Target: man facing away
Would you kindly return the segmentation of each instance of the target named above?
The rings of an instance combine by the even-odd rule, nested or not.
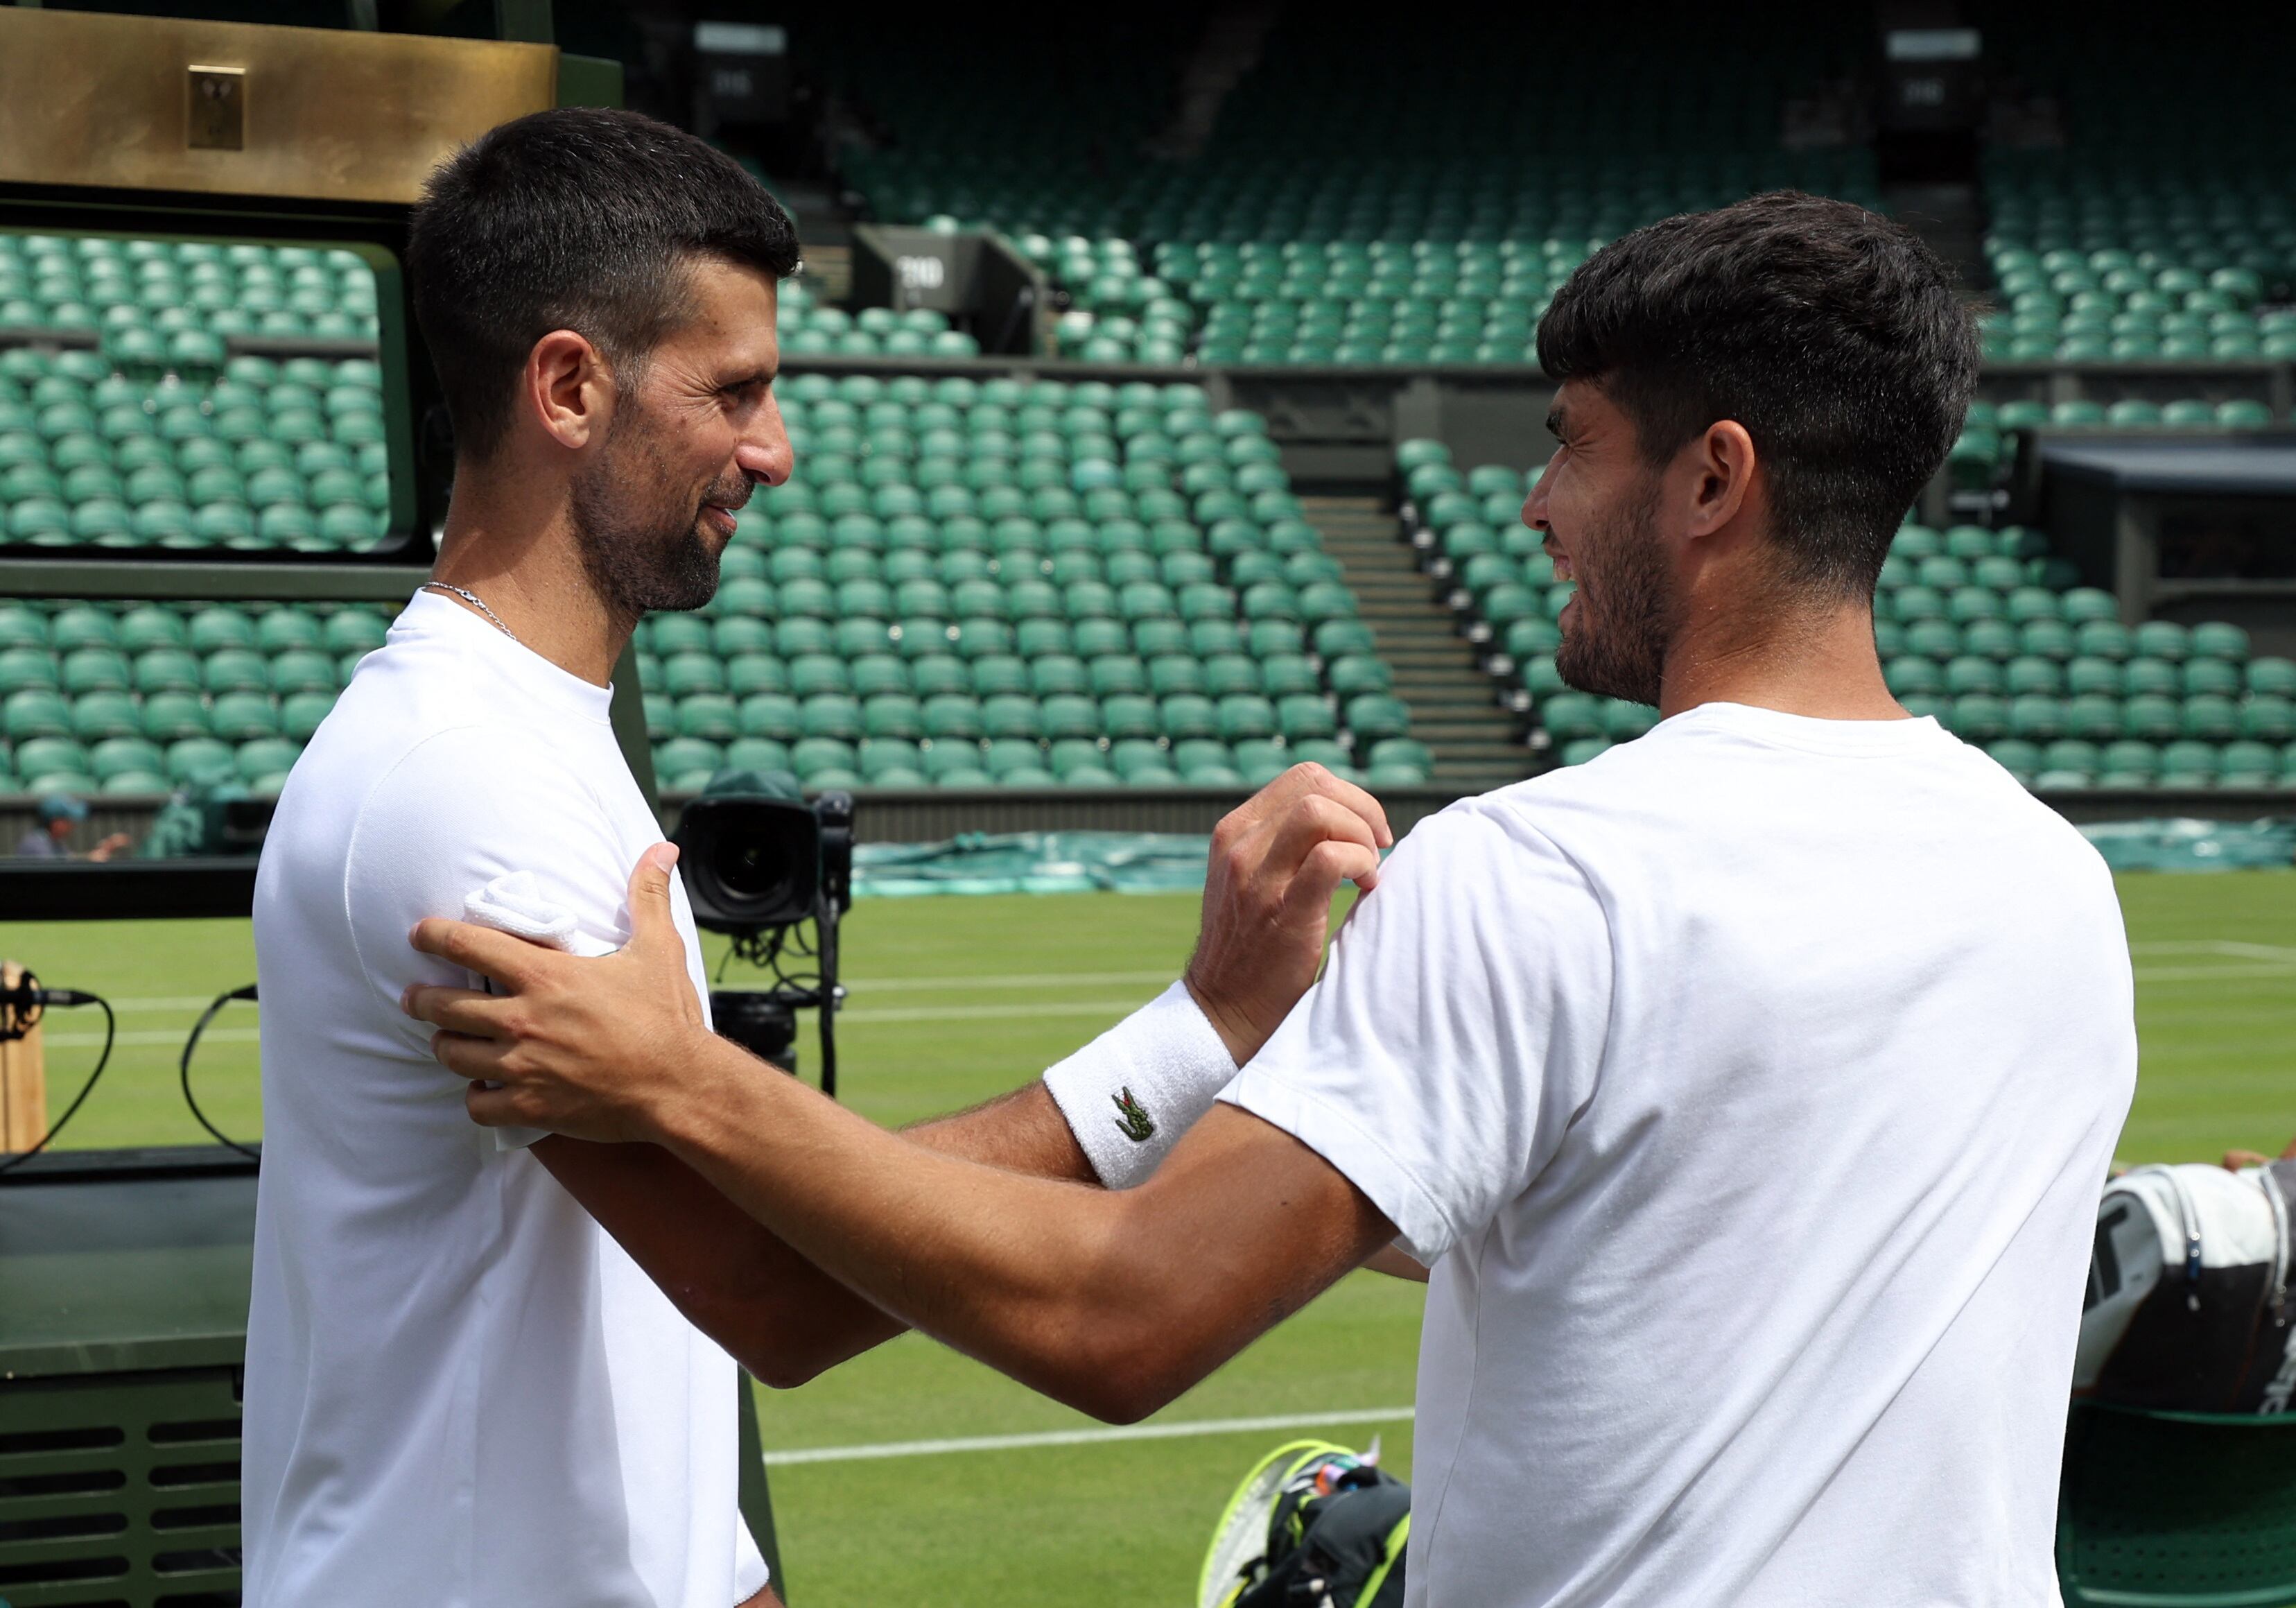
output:
[[[458,474],[435,577],[362,665],[283,788],[259,867],[254,918],[261,990],[266,1144],[258,1198],[244,1425],[245,1599],[254,1608],[722,1608],[773,1596],[737,1506],[735,1355],[766,1380],[789,1384],[898,1331],[900,1325],[810,1266],[664,1151],[479,1131],[398,999],[408,984],[468,980],[407,948],[408,928],[493,890],[496,921],[594,955],[627,937],[627,868],[660,834],[609,726],[610,673],[643,612],[707,603],[738,506],[791,472],[791,447],[773,398],[776,283],[797,268],[797,243],[781,208],[729,160],[691,136],[629,113],[562,110],[505,124],[443,166],[415,218],[407,260],[418,315],[455,423]],[[1239,1060],[1195,1001],[1232,1022],[1273,1026],[1314,977],[1338,881],[1374,882],[1387,829],[1367,794],[1302,767],[1237,814],[1247,847],[1214,884],[1193,979],[1042,1084],[916,1132],[916,1144],[1086,1184],[1146,1169],[1170,1140],[1134,1146],[1107,1119],[1113,1093],[1136,1087],[1172,1135],[1209,1105]],[[685,999],[707,987],[683,891],[665,907]]]
[[[1979,365],[1974,333],[1942,264],[1908,232],[1845,203],[1779,194],[1651,226],[1597,252],[1558,294],[1538,336],[1559,446],[1524,511],[1578,594],[1562,616],[1563,678],[1586,690],[1656,703],[1660,725],[1592,761],[1458,803],[1411,833],[1341,933],[1323,976],[1275,1030],[1234,1036],[1246,1068],[1145,1184],[1106,1194],[924,1154],[706,1035],[666,931],[667,850],[652,850],[632,882],[636,937],[611,959],[563,958],[463,924],[425,923],[417,947],[490,975],[513,997],[422,988],[406,1001],[469,1089],[476,1119],[662,1144],[817,1265],[898,1317],[1045,1391],[1113,1418],[1151,1412],[1395,1236],[1432,1270],[1421,1353],[1408,1602],[1416,1604],[2039,1608],[2052,1602],[2056,1473],[2095,1202],[2134,1086],[2132,983],[2112,884],[2097,855],[1988,757],[1889,697],[1873,640],[1873,588],[1894,529],[1958,431]]]

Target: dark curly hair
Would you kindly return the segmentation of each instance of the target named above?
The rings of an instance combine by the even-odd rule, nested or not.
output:
[[[1778,191],[1719,209],[1671,217],[1623,236],[1587,260],[1557,293],[1538,332],[1538,357],[1550,378],[1590,381],[1633,421],[1644,460],[1662,464],[1718,420],[1743,425],[1767,472],[1773,537],[1786,554],[1792,579],[1848,596],[1871,595],[1892,534],[1959,434],[1980,365],[1977,332],[1946,265],[1911,230],[1847,202]]]

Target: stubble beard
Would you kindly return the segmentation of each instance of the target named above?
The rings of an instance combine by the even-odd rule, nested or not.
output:
[[[678,482],[645,415],[626,402],[618,412],[601,458],[573,485],[570,510],[578,552],[586,575],[609,614],[627,627],[652,611],[695,611],[710,602],[718,588],[721,546],[705,537],[699,524],[703,502],[738,505],[751,491],[747,479],[714,482],[698,495]]]
[[[1665,554],[1653,532],[1660,488],[1655,477],[1571,559],[1579,582],[1572,624],[1555,653],[1555,670],[1565,684],[1582,692],[1656,706],[1660,699],[1674,611]]]

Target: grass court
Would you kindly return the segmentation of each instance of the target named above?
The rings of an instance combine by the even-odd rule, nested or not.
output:
[[[761,1411],[788,1581],[800,1608],[919,1604],[1005,1608],[1188,1602],[1208,1533],[1231,1487],[1259,1452],[1309,1427],[1198,1432],[1190,1426],[1246,1419],[1346,1415],[1320,1432],[1357,1445],[1382,1434],[1390,1464],[1408,1473],[1412,1399],[1420,1288],[1357,1274],[1146,1425],[1153,1438],[1107,1439],[1097,1425],[928,1341],[905,1337],[797,1391],[763,1394]],[[840,1024],[840,1092],[870,1118],[897,1125],[980,1100],[1021,1082],[1160,990],[1186,957],[1196,916],[1193,895],[864,900],[845,925],[849,1005]],[[2277,1152],[2296,1130],[2296,871],[2120,879],[2136,969],[2143,1071],[2120,1156],[2130,1162],[2213,1158],[2228,1146]],[[29,964],[51,983],[104,992],[119,1010],[120,1041],[103,1081],[62,1141],[70,1147],[201,1143],[176,1087],[182,1038],[208,999],[255,976],[248,923],[219,922],[0,925],[0,954]],[[259,1135],[254,1006],[233,1005],[215,1022],[194,1068],[195,1086],[212,1119],[234,1137]],[[48,1054],[52,1114],[71,1097],[101,1037],[94,1012],[52,1017]],[[1048,1443],[935,1451],[914,1443],[1043,1437]],[[803,1071],[816,1070],[808,1034]]]

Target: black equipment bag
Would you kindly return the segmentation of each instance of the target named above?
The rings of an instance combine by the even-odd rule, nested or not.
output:
[[[2296,1330],[2290,1309],[2291,1195],[2296,1194],[2296,1159],[2233,1171],[2204,1164],[2136,1168],[2109,1185],[2101,1203],[2075,1370],[2075,1394],[2124,1407],[2213,1414],[2271,1415],[2287,1412],[2296,1387]]]

